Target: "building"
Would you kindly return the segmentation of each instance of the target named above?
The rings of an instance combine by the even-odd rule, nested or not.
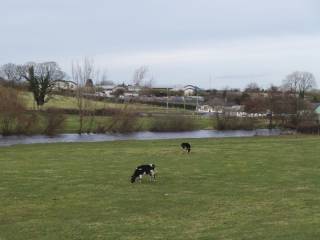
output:
[[[197,112],[199,113],[218,114],[225,114],[229,116],[238,117],[244,117],[249,115],[245,112],[244,111],[244,106],[242,105],[236,105],[228,106],[218,105],[214,106],[206,105],[201,105],[197,108]]]
[[[208,105],[200,105],[202,106],[198,106],[196,110],[197,112],[202,113],[210,113],[214,112],[214,111],[213,107],[212,107]]]
[[[198,94],[196,93],[200,91],[200,88],[196,86],[190,85],[185,85],[183,89],[185,97],[186,96],[192,96]]]
[[[127,91],[134,93],[139,93],[141,91],[141,87],[136,85],[128,85],[127,87]]]
[[[72,81],[62,80],[58,80],[60,81],[56,81],[55,86],[56,89],[69,90],[75,90],[77,86],[77,83],[76,83]]]
[[[313,108],[314,106],[314,113],[317,114],[318,118],[319,121],[320,119],[320,103],[315,103],[317,104],[314,104]]]

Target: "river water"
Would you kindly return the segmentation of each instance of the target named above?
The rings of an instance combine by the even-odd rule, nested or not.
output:
[[[226,131],[210,130],[203,130],[180,132],[151,132],[147,131],[141,132],[137,132],[129,134],[81,134],[83,135],[75,134],[62,134],[52,137],[47,136],[43,135],[25,136],[0,136],[0,146],[10,146],[18,144],[50,143],[67,142],[96,142],[107,141],[130,140],[152,140],[165,139],[200,138],[214,138],[237,137],[242,137],[265,136],[273,136],[281,134],[281,130],[275,129],[271,130],[267,129],[259,129],[257,130],[230,130]]]

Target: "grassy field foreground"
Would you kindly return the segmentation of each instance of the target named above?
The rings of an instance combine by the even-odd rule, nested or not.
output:
[[[179,145],[183,140],[137,141],[127,141],[96,143],[22,145],[0,149],[0,240],[29,239],[194,239],[289,239],[320,239],[320,137],[273,137],[273,138],[211,139],[187,140],[194,146],[191,155],[181,153]],[[129,179],[135,167],[142,163],[156,163],[158,170],[158,181],[150,184],[145,178],[142,184],[130,184]]]

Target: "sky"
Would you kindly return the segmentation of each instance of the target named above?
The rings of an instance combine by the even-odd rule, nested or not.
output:
[[[20,64],[30,61],[40,62],[55,61],[70,75],[72,61],[79,61],[86,57],[93,59],[96,68],[107,71],[108,79],[118,83],[132,83],[133,71],[141,66],[148,66],[148,78],[153,78],[156,86],[171,86],[191,84],[204,88],[244,88],[248,83],[255,82],[264,89],[272,84],[279,85],[286,76],[294,71],[307,71],[313,73],[320,88],[320,0],[314,0],[112,0],[1,0],[0,29],[1,33],[0,44],[0,65],[10,62]]]

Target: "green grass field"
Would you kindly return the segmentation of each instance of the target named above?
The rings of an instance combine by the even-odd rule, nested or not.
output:
[[[168,110],[164,107],[156,106],[145,104],[136,103],[132,103],[127,106],[128,108],[138,112],[153,113],[151,112],[163,113],[167,112],[174,113],[181,113],[190,114],[194,111],[186,110],[179,108],[169,108]],[[53,95],[50,99],[41,109],[53,108],[51,107],[58,108],[73,109],[77,109],[77,99],[73,97],[70,97],[58,95]],[[124,108],[124,104],[118,103],[114,103],[105,101],[101,101],[87,100],[86,103],[88,109],[114,108]],[[35,107],[33,97],[31,92],[22,91],[20,94],[23,100],[26,105],[27,109],[34,109]]]
[[[206,139],[143,141],[121,141],[117,142],[21,145],[0,149],[0,240],[31,239],[153,239],[233,239],[300,240],[320,239],[320,137],[291,137]],[[142,163],[156,163],[158,170],[158,180],[154,183],[149,183],[146,177],[141,184],[131,184],[128,179],[136,166]],[[181,141],[189,141],[193,147],[191,155],[183,154],[179,148]]]

